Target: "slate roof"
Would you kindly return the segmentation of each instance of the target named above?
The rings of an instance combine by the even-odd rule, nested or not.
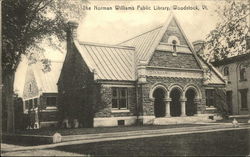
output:
[[[122,46],[116,46],[100,44],[92,43],[79,43],[78,41],[74,41],[75,44],[77,48],[91,70],[95,70],[95,71],[97,75],[97,79],[106,80],[119,80],[134,81],[135,79],[135,65],[134,48],[130,47]]]

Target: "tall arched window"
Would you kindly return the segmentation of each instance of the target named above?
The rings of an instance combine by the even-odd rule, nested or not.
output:
[[[230,68],[226,67],[224,69],[224,76],[229,76],[229,69]]]
[[[173,47],[173,51],[175,54],[176,50],[176,47],[177,41],[175,40],[172,41]]]
[[[240,79],[240,81],[245,81],[246,79],[246,67],[245,66],[241,64],[239,67]]]

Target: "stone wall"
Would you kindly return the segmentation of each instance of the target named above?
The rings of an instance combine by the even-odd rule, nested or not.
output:
[[[95,116],[96,118],[103,117],[121,117],[132,116],[136,115],[136,100],[135,87],[127,87],[128,91],[128,110],[121,110],[117,111],[116,109],[115,113],[112,109],[112,86],[103,86],[103,85],[99,87],[99,91],[97,87],[96,93],[97,91],[97,99],[98,99],[95,105]]]
[[[165,33],[161,41],[162,42],[163,42],[167,43],[170,36],[176,36],[180,42],[180,45],[188,45],[187,42],[184,37],[179,28],[178,28],[175,20],[172,20],[169,25],[166,32]]]
[[[60,120],[67,119],[78,119],[81,124],[85,127],[91,127],[93,119],[93,107],[94,103],[93,100],[95,99],[93,90],[94,78],[93,73],[89,69],[87,65],[80,54],[72,41],[73,40],[68,40],[67,47],[67,53],[61,73],[58,83],[58,104],[59,114]]]
[[[184,87],[188,85],[194,85],[199,89],[201,93],[201,97],[202,97],[200,101],[197,105],[197,113],[204,113],[205,109],[205,90],[203,86],[202,81],[201,79],[182,78],[171,78],[157,77],[153,77],[149,76],[151,77],[147,77],[147,80],[148,84],[146,84],[142,85],[143,97],[143,115],[150,116],[154,115],[154,106],[153,101],[150,100],[150,91],[153,87],[154,84],[160,83],[160,84],[165,86],[167,89],[172,85],[174,84],[180,86],[184,91]],[[168,92],[170,92],[169,90]]]
[[[171,52],[159,51],[155,51],[154,54],[149,63],[149,66],[159,66],[164,67],[181,68],[199,69],[201,69],[200,68],[194,56],[191,54],[177,53],[177,56],[173,56],[173,53]]]

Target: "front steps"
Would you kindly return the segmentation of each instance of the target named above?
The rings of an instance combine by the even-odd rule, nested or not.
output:
[[[214,114],[201,114],[199,115],[192,116],[178,117],[165,117],[155,118],[153,121],[153,125],[161,125],[178,124],[187,124],[204,123],[208,123],[215,122],[215,121],[220,119],[220,117],[218,116],[214,116]]]

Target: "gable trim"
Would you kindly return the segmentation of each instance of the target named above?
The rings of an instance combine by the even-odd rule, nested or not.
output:
[[[149,50],[150,56],[146,62],[148,65],[150,61],[154,54],[154,52],[159,44],[160,44],[160,42],[165,33],[166,32],[169,25],[172,20],[175,20],[177,26],[181,32],[188,45],[188,46],[190,49],[195,58],[195,59],[198,64],[200,68],[200,69],[204,69],[203,68],[196,54],[192,45],[189,41],[189,40],[183,30],[181,26],[180,28],[180,24],[177,19],[175,15],[172,14],[174,13],[171,13],[167,21],[163,26],[159,34],[158,35],[157,39],[156,39],[154,44],[150,50],[150,52]]]
[[[201,56],[197,56],[199,60],[200,58],[213,72],[219,77],[222,82],[224,82],[224,84],[226,84],[224,78],[223,77],[217,69],[212,65],[206,62]]]
[[[149,56],[148,60],[146,60],[146,62],[148,65],[150,61],[154,53],[154,52],[159,44],[168,27],[169,25],[169,24],[173,18],[173,14],[172,13],[169,15],[169,19],[168,17],[167,20],[163,26],[162,27],[157,37],[156,38],[156,39],[153,44],[150,50],[149,49],[150,57]]]

